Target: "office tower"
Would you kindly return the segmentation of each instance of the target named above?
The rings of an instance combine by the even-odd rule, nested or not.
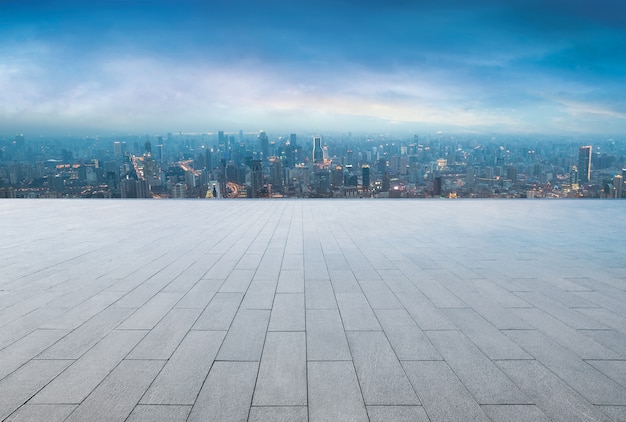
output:
[[[151,144],[151,143],[147,138],[144,145],[145,147],[145,153],[148,154],[152,155]]]
[[[621,175],[617,175],[614,177],[613,184],[615,194],[615,198],[622,198],[623,196],[624,183],[623,178]]]
[[[344,171],[342,166],[341,165],[337,165],[332,169],[331,173],[331,184],[333,188],[337,188],[343,185],[344,183]]]
[[[442,178],[439,176],[438,176],[434,178],[433,183],[433,196],[441,196],[442,192]]]
[[[174,198],[181,199],[186,197],[186,185],[182,183],[177,183],[172,186],[171,193],[171,197]]]
[[[262,160],[252,160],[251,171],[251,188],[248,197],[254,198],[258,198],[261,191],[263,187],[263,179]]]
[[[382,182],[381,191],[384,192],[388,192],[389,190],[390,184],[390,180],[389,176],[387,172],[385,172],[382,177]]]
[[[589,183],[590,179],[591,170],[591,166],[592,146],[583,146],[579,148],[578,166],[577,167],[578,171],[579,183]]]
[[[121,157],[122,155],[122,147],[120,142],[119,141],[115,141],[114,144],[114,157],[117,158]]]
[[[261,130],[258,136],[259,145],[259,149],[262,154],[262,159],[267,160],[269,156],[269,139],[265,132]]]
[[[509,166],[507,169],[507,179],[511,181],[512,183],[516,183],[517,181],[517,169],[513,166]]]
[[[313,162],[316,164],[323,164],[324,162],[323,150],[321,146],[321,137],[317,136],[313,137]]]
[[[362,168],[362,190],[363,192],[367,192],[369,191],[370,183],[370,169],[369,165],[364,165]]]
[[[277,158],[271,159],[271,171],[270,178],[272,185],[272,192],[282,192],[283,179],[282,174],[282,168],[280,160]]]

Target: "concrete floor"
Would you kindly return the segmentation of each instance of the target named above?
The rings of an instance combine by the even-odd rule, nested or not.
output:
[[[0,420],[21,421],[418,421],[577,421],[626,420],[626,201],[315,200],[1,200],[0,205]]]

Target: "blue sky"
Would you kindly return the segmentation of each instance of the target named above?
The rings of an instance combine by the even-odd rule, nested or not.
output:
[[[67,133],[124,132],[150,133],[168,131],[200,132],[230,130],[376,131],[427,131],[618,135],[626,133],[626,2],[618,0],[485,0],[471,1],[338,0],[298,1],[273,0],[161,1],[135,0],[55,1],[0,1],[0,125],[5,131],[31,133],[50,131]]]

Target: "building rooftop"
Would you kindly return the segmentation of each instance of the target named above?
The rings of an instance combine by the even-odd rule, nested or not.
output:
[[[372,200],[145,200],[0,200],[0,253],[3,258],[0,279],[0,420],[17,421],[429,421],[588,421],[626,421],[626,201]]]

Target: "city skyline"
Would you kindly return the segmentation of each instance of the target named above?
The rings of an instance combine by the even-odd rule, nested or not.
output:
[[[55,3],[42,1],[4,2],[0,7],[0,82],[4,86],[0,107],[0,125],[8,132],[36,135],[51,133],[88,134],[116,131],[143,133],[147,131],[202,132],[221,127],[276,130],[285,126],[297,131],[438,131],[482,133],[617,135],[626,132],[626,109],[623,76],[626,72],[626,6],[615,1],[498,2],[483,0],[468,5],[458,1],[318,2],[314,5],[280,1],[218,1],[204,2],[139,1],[125,2],[103,1],[84,3],[66,0]]]

